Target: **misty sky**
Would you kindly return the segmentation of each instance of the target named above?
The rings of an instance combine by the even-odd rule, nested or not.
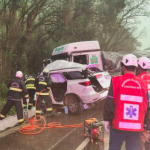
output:
[[[145,28],[145,35],[140,38],[139,37],[139,41],[143,44],[142,45],[140,49],[142,50],[147,48],[150,47],[150,18],[146,17],[140,17],[140,23],[138,27],[139,31],[140,31]]]

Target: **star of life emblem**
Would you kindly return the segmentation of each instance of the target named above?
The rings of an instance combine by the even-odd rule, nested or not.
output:
[[[124,104],[124,119],[133,120],[138,120],[139,116],[139,105],[133,104]]]

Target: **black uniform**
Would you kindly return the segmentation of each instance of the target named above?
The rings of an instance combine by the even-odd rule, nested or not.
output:
[[[29,109],[31,109],[33,105],[33,101],[36,87],[35,89],[35,78],[34,78],[31,76],[29,76],[25,81],[25,86],[26,84],[27,91],[29,95]],[[27,103],[25,97],[23,100],[23,105],[25,109],[27,107]]]
[[[44,100],[46,105],[46,110],[48,114],[51,114],[52,112],[52,102],[50,96],[50,92],[51,82],[52,84],[50,77],[47,76],[47,74],[43,73],[44,74],[40,76],[36,79],[35,83],[36,91],[37,98],[38,96],[36,107],[36,115],[39,115],[41,112],[40,108],[41,108],[42,101]]]
[[[9,89],[9,90],[7,94],[7,101],[2,110],[0,115],[0,119],[4,119],[7,113],[8,113],[12,106],[16,106],[15,107],[17,113],[18,123],[20,123],[24,122],[23,115],[22,101],[21,100],[24,96],[26,99],[29,98],[25,84],[23,80],[17,77],[14,78],[16,79],[12,79],[7,86]]]

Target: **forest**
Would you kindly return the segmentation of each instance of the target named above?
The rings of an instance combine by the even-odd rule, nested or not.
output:
[[[149,17],[150,15],[147,8],[148,6],[148,0],[78,0],[1,0],[0,3],[0,84],[0,93],[1,97],[5,97],[7,92],[7,82],[14,77],[17,70],[21,70],[24,74],[31,74],[36,76],[38,72],[42,70],[42,60],[51,57],[52,51],[55,47],[72,42],[98,40],[102,51],[116,52],[121,51],[131,52],[140,49],[141,44],[137,39],[145,34],[144,30],[137,32],[137,24],[139,24],[138,17],[142,16]]]

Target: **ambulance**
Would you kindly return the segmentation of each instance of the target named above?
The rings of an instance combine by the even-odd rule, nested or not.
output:
[[[66,44],[55,48],[52,53],[52,58],[51,56],[52,61],[59,60],[66,60],[70,62],[74,62],[87,65],[93,65],[97,67],[101,70],[103,70],[103,66],[101,56],[100,46],[98,41],[85,41],[83,42],[78,42]]]

